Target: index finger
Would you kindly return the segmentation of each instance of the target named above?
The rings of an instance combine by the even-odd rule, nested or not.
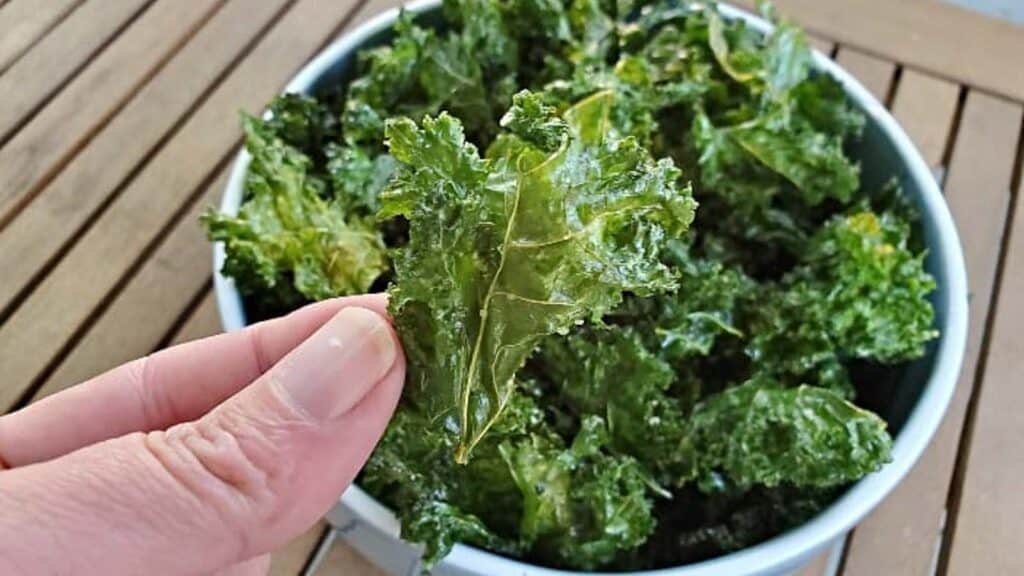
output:
[[[163,429],[175,424],[196,419],[250,383],[309,336],[344,307],[355,306],[386,314],[386,298],[382,293],[334,299],[308,306],[283,317],[252,325],[240,331],[214,336],[170,348],[120,366],[79,385],[43,399],[16,412],[0,417],[0,462],[16,467],[52,459],[85,446],[130,433]]]

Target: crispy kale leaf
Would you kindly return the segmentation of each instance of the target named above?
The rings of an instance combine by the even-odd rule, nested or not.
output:
[[[515,73],[518,66],[518,49],[516,40],[508,32],[504,19],[495,2],[484,0],[446,0],[443,6],[454,31],[446,35],[418,26],[408,14],[403,14],[394,28],[396,37],[392,43],[363,53],[365,72],[349,84],[342,120],[346,140],[354,144],[378,147],[384,138],[386,120],[395,115],[404,115],[418,118],[444,110],[458,117],[467,131],[478,141],[486,142],[498,132],[497,119],[506,108],[515,89]]]
[[[739,270],[716,261],[692,256],[691,250],[680,242],[668,244],[665,260],[679,272],[679,289],[674,293],[645,298],[631,298],[622,306],[608,315],[608,319],[615,324],[632,326],[643,339],[648,348],[656,351],[661,358],[676,366],[692,357],[709,355],[717,341],[723,336],[744,337],[737,314],[743,297],[755,289],[755,284]]]
[[[555,564],[578,569],[591,570],[608,564],[622,551],[637,547],[654,531],[655,523],[652,513],[653,503],[648,496],[651,480],[631,456],[611,456],[601,450],[609,440],[604,421],[600,417],[592,416],[584,420],[571,446],[565,449],[559,436],[532,436],[524,441],[502,443],[500,450],[523,497],[522,536],[537,556]]]
[[[545,423],[543,413],[529,397],[515,393],[503,418],[495,426],[495,432],[482,440],[468,465],[455,464],[450,455],[457,437],[448,431],[428,424],[412,406],[399,411],[366,468],[361,483],[395,507],[403,520],[403,537],[426,544],[425,560],[431,565],[448,553],[455,542],[465,542],[507,553],[528,553],[554,565],[588,569],[605,565],[620,552],[639,546],[654,529],[652,491],[653,483],[633,457],[607,453],[608,436],[603,419],[588,417],[572,442],[568,444]]]
[[[928,299],[935,286],[934,279],[923,269],[923,254],[916,254],[907,247],[911,231],[904,221],[889,213],[878,215],[869,210],[834,217],[809,241],[801,262],[771,293],[766,304],[755,304],[754,336],[748,346],[748,352],[760,372],[794,383],[808,382],[851,393],[843,362],[852,358],[890,364],[920,357],[926,344],[938,335],[933,327],[933,309]]]
[[[806,282],[815,288],[821,301],[832,311],[828,319],[828,328],[839,348],[852,357],[891,363],[923,356],[925,344],[937,336],[933,326],[933,309],[926,297],[935,289],[935,280],[924,270],[923,253],[917,255],[908,249],[910,230],[906,222],[888,213],[879,215],[868,210],[831,219],[813,238],[800,267],[791,274],[790,283]]]
[[[564,332],[585,318],[596,318],[619,303],[625,290],[645,295],[675,287],[671,272],[657,259],[664,241],[682,235],[693,218],[694,204],[687,189],[678,187],[679,171],[668,161],[656,162],[631,139],[608,139],[607,114],[615,95],[603,92],[578,104],[565,114],[566,135],[560,147],[552,152],[534,147],[528,140],[536,131],[522,130],[525,137],[509,134],[510,143],[497,147],[506,155],[485,160],[465,141],[459,122],[446,114],[424,120],[421,127],[406,119],[390,122],[388,132],[390,151],[403,165],[384,198],[384,213],[402,215],[410,221],[411,238],[396,260],[397,282],[392,291],[391,309],[410,361],[408,396],[444,425],[460,434],[454,457],[462,463],[502,413],[515,387],[514,376],[543,336]],[[531,114],[535,125],[551,122],[551,114],[528,104],[536,97],[527,93],[519,95],[510,115]]]
[[[753,380],[708,398],[696,408],[690,421],[692,446],[698,463],[702,491],[716,491],[725,481],[744,490],[756,485],[772,487],[784,484],[803,487],[831,487],[848,483],[876,470],[889,460],[891,440],[885,429],[885,423],[876,415],[853,405],[829,390],[808,386],[784,388],[768,380]]]
[[[320,161],[325,147],[338,139],[340,132],[338,118],[323,104],[313,97],[297,94],[285,94],[274,99],[269,107],[270,117],[262,122],[265,126],[265,131],[274,135],[314,160],[314,164]]]
[[[378,232],[369,222],[358,217],[348,217],[343,202],[323,199],[320,194],[325,184],[309,174],[312,160],[276,135],[276,125],[245,116],[246,145],[252,157],[245,185],[247,195],[238,215],[233,217],[210,211],[203,216],[210,238],[225,243],[227,257],[223,272],[234,278],[243,294],[266,298],[276,305],[297,306],[303,302],[365,292],[387,266],[383,243]]]
[[[563,406],[579,420],[584,420],[592,415],[600,415],[606,420],[612,449],[621,454],[631,454],[662,483],[672,484],[691,474],[688,461],[680,461],[676,448],[682,442],[686,432],[685,414],[690,408],[685,399],[670,395],[668,390],[677,377],[672,367],[647,350],[634,331],[619,329],[587,328],[566,336],[553,336],[545,339],[529,366],[530,372],[547,381],[551,390],[546,401]]]

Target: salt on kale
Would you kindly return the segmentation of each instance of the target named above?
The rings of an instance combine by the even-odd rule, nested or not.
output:
[[[459,541],[546,566],[590,570],[654,568],[698,561],[760,542],[813,517],[850,484],[888,461],[891,441],[883,421],[866,410],[869,376],[920,357],[936,334],[922,242],[914,233],[917,215],[894,184],[875,192],[860,186],[858,165],[846,152],[865,124],[835,79],[814,72],[803,31],[782,20],[768,36],[719,16],[712,1],[642,0],[444,0],[440,28],[403,13],[388,44],[362,52],[353,80],[314,96],[286,95],[274,100],[265,119],[245,118],[246,143],[253,157],[239,214],[203,216],[210,236],[226,245],[225,273],[234,278],[255,317],[285,312],[312,300],[385,288],[408,362],[408,380],[399,409],[358,482],[396,512],[406,539],[424,544],[427,565],[439,562]]]

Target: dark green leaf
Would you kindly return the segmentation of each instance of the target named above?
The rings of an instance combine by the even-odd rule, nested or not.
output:
[[[398,279],[390,304],[410,359],[411,397],[461,436],[455,459],[463,461],[500,415],[514,388],[514,376],[541,337],[565,331],[586,317],[596,318],[619,302],[624,291],[648,294],[674,287],[671,273],[657,258],[664,242],[685,232],[693,217],[694,205],[686,189],[677,188],[678,171],[667,161],[655,163],[634,141],[606,138],[612,93],[600,93],[566,112],[571,138],[552,154],[526,146],[508,148],[519,152],[518,157],[481,160],[473,146],[465,144],[459,123],[447,115],[424,120],[422,128],[407,120],[389,124],[389,146],[403,167],[384,200],[384,214],[401,214],[410,220],[412,236],[396,262]]]

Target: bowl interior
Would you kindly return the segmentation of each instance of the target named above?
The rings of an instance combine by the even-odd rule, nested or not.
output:
[[[879,189],[893,178],[900,184],[904,195],[908,197],[921,215],[916,232],[928,248],[925,263],[926,270],[935,277],[938,289],[929,296],[935,311],[935,325],[941,336],[929,344],[923,357],[898,369],[888,369],[869,375],[867,389],[861,391],[863,398],[858,402],[875,411],[887,421],[894,435],[898,435],[909,417],[936,366],[937,355],[943,339],[948,338],[950,319],[950,271],[946,263],[950,255],[943,253],[943,243],[939,241],[940,231],[925,202],[927,196],[920,180],[915,175],[892,141],[874,118],[869,118],[863,138],[852,146],[852,155],[860,159],[862,168],[862,185],[870,189]]]
[[[940,331],[940,340],[930,343],[925,356],[906,366],[894,369],[877,370],[865,375],[865,380],[872,382],[870,388],[862,392],[861,403],[876,412],[887,421],[894,435],[899,433],[919,398],[933,368],[941,339],[947,332],[949,300],[947,270],[943,265],[946,255],[936,250],[939,232],[923,200],[926,195],[918,179],[895,144],[875,117],[869,113],[863,138],[851,145],[850,154],[861,161],[862,185],[868,189],[879,189],[894,178],[899,182],[905,195],[912,200],[922,216],[917,232],[930,249],[926,259],[926,269],[936,278],[939,288],[931,297],[936,313],[936,326]],[[303,92],[315,95],[335,90],[353,78],[358,69],[358,51],[349,51],[342,54],[322,71]],[[387,26],[366,37],[359,45],[359,50],[385,45],[394,37],[391,27]],[[443,26],[441,11],[426,9],[417,16],[417,23],[434,27]]]

